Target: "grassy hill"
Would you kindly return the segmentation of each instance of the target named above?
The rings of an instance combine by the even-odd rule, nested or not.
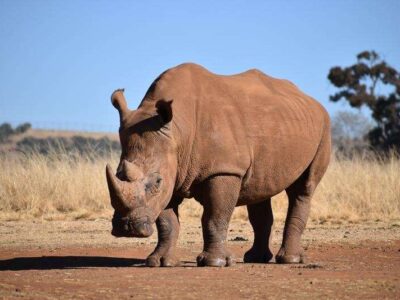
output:
[[[59,144],[63,147],[71,148],[84,144],[88,145],[95,148],[99,145],[108,144],[113,148],[117,148],[119,144],[118,133],[87,132],[69,131],[47,130],[29,129],[22,133],[15,133],[10,135],[0,143],[0,152],[11,152],[25,150],[29,148],[36,147],[43,150],[47,144],[50,146],[55,144]]]

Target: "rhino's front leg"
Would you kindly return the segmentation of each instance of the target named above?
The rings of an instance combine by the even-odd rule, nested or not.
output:
[[[204,244],[203,252],[197,258],[197,262],[198,266],[214,266],[219,267],[232,265],[233,261],[230,252],[227,250],[225,245],[229,223],[232,213],[237,202],[241,184],[240,178],[233,176],[218,176],[210,179],[201,187],[201,193],[198,197],[204,208],[202,219],[202,224]]]
[[[181,263],[175,256],[174,251],[175,253],[176,244],[178,239],[180,226],[178,216],[178,206],[172,208],[168,208],[161,212],[161,213],[156,221],[156,223],[158,234],[158,243],[154,251],[147,257],[146,261],[146,265],[150,267],[170,267],[177,266]]]

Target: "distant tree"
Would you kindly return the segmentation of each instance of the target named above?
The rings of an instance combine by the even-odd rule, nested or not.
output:
[[[333,85],[340,89],[338,92],[330,96],[330,100],[336,102],[344,98],[352,107],[359,108],[366,105],[371,111],[373,119],[376,121],[376,126],[369,131],[368,136],[370,144],[377,149],[387,151],[394,148],[400,151],[400,75],[398,71],[381,59],[375,51],[365,51],[357,54],[357,63],[348,67],[343,68],[337,66],[330,69],[328,78]]]
[[[338,111],[332,119],[332,138],[333,144],[337,151],[346,156],[350,156],[355,153],[359,153],[369,148],[368,137],[369,131],[373,128],[373,124],[367,117],[362,114],[349,111]]]
[[[31,124],[29,123],[25,123],[21,124],[14,129],[13,128],[9,123],[2,123],[4,124],[0,125],[0,143],[6,143],[10,141],[9,138],[10,137],[13,135],[21,134],[25,132],[31,128]]]
[[[12,127],[9,123],[2,123],[4,124],[0,125],[0,143],[2,143],[7,142],[9,137],[14,133],[14,131]]]
[[[32,127],[30,123],[26,122],[26,123],[21,124],[16,127],[15,130],[15,134],[20,134],[24,133],[30,129],[32,128],[30,127]]]

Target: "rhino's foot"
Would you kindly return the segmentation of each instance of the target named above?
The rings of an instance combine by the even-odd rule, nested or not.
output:
[[[197,256],[197,265],[200,267],[208,266],[213,267],[221,267],[230,266],[234,264],[233,259],[230,253],[222,253],[216,254],[205,251],[204,251]]]
[[[146,266],[151,267],[171,267],[180,266],[181,264],[179,260],[172,256],[168,255],[160,255],[156,253],[147,257],[146,262]]]
[[[289,254],[284,252],[286,251],[282,248],[281,248],[275,258],[277,264],[301,264],[305,262],[305,259],[303,253],[295,254]]]
[[[258,251],[253,248],[252,248],[246,252],[243,259],[244,263],[267,263],[272,259],[273,255],[270,250]]]

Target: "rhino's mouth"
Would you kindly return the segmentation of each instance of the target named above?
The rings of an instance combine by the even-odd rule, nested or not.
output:
[[[114,217],[112,221],[113,228],[111,234],[116,237],[139,237],[139,238],[152,236],[153,232],[153,227],[149,217],[140,218],[136,219],[126,218],[120,218]]]

